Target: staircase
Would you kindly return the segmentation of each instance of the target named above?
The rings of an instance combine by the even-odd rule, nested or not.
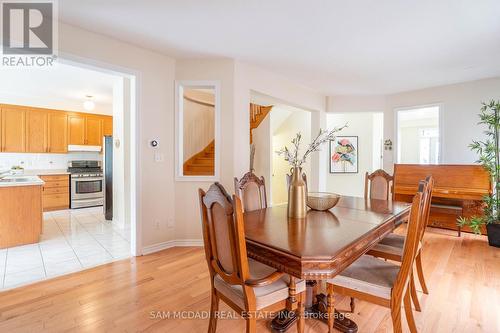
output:
[[[214,165],[215,159],[215,142],[211,141],[205,148],[190,158],[184,163],[183,168],[183,174],[193,176],[210,176],[215,175],[215,169]]]
[[[260,124],[266,117],[271,110],[273,106],[263,106],[251,103],[250,104],[250,143],[254,142],[253,141],[252,134],[252,130],[258,127]]]

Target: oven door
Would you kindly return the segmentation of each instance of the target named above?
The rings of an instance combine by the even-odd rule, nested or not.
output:
[[[72,181],[71,199],[73,200],[86,199],[103,198],[103,189],[104,183],[102,177],[90,177],[88,178],[73,178]]]

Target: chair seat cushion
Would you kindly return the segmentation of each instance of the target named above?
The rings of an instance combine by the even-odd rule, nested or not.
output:
[[[290,281],[289,275],[285,275],[273,283],[266,286],[258,287],[253,287],[256,298],[256,310],[259,310],[276,303],[287,299],[289,294],[288,285]],[[241,308],[245,309],[243,289],[241,285],[231,285],[226,282],[217,274],[214,279],[214,285],[217,290],[228,298]],[[267,276],[276,271],[275,269],[252,259],[249,259],[249,267],[251,279],[259,279]],[[297,293],[305,292],[306,285],[304,280],[299,280],[296,284],[296,289]]]
[[[381,244],[387,245],[389,246],[398,248],[403,249],[404,247],[405,240],[405,236],[399,235],[394,233],[390,233],[379,242]]]
[[[333,285],[354,290],[386,299],[390,299],[391,295],[391,290],[394,284],[401,266],[366,255],[363,255],[350,266],[333,279],[326,280],[327,282]]]

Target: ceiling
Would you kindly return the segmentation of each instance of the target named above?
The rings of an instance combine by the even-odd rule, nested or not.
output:
[[[418,1],[388,0],[377,1],[369,0],[314,0],[308,1],[286,0],[178,0],[166,1],[154,0],[144,1],[122,0],[65,0],[58,2],[61,20],[88,30],[106,34],[125,41],[179,58],[208,57],[228,57],[251,63],[283,75],[297,82],[327,94],[385,94],[490,77],[500,76],[500,0],[422,0]]]
[[[24,69],[16,67],[0,67],[0,103],[25,105],[74,111],[88,112],[83,107],[83,103],[86,99],[86,95],[91,95],[95,104],[95,108],[91,113],[112,114],[113,86],[117,79],[115,76],[58,62],[56,66],[49,68],[34,68]]]

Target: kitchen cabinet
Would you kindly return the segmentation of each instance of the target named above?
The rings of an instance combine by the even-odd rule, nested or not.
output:
[[[113,118],[109,116],[104,116],[103,119],[103,136],[112,136],[113,134]]]
[[[85,125],[85,145],[101,146],[102,142],[103,132],[103,121],[102,116],[95,116],[87,115]]]
[[[43,110],[30,109],[26,111],[26,151],[34,153],[43,153],[48,152],[48,112]]]
[[[42,196],[43,211],[59,210],[64,209],[68,209],[70,205],[69,182],[69,175],[62,174],[60,175],[43,175],[39,177],[46,183],[43,186]]]
[[[27,186],[4,186],[0,187],[0,249],[39,242],[40,236],[42,229],[42,185],[29,185]]]
[[[113,117],[102,115],[81,113],[13,105],[0,104],[0,152],[52,153],[67,153],[69,145],[81,145],[102,146],[102,136],[113,134]]]
[[[1,106],[1,152],[25,152],[26,150],[25,140],[26,134],[26,108],[15,106]]]
[[[68,121],[69,145],[86,145],[85,138],[86,134],[85,123],[85,116],[78,114],[70,114],[68,117]]]
[[[68,144],[68,117],[66,113],[62,112],[48,112],[48,152],[53,153],[66,153]]]

